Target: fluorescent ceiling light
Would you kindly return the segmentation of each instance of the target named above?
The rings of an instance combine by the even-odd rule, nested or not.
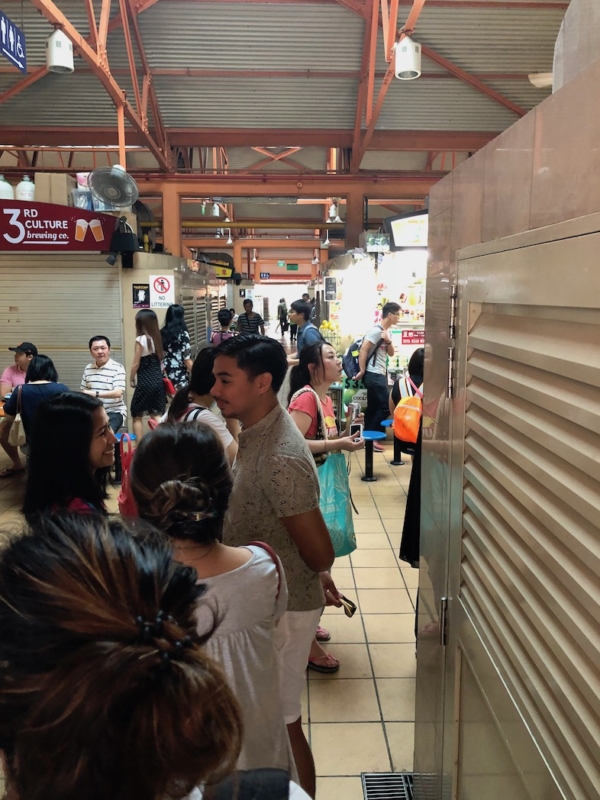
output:
[[[543,73],[532,73],[527,76],[531,84],[536,88],[540,89],[547,88],[551,88],[553,84],[553,73],[551,72]]]

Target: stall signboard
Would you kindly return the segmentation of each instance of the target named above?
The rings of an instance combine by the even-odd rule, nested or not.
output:
[[[167,308],[175,302],[174,291],[174,280],[173,273],[159,275],[149,275],[150,297],[150,308]]]
[[[10,18],[0,11],[0,51],[11,64],[19,69],[23,74],[27,74],[26,45],[24,33],[14,24]]]
[[[286,266],[287,270],[290,271],[298,271],[299,269],[299,265],[297,264],[293,264],[287,263]]]
[[[283,260],[278,260],[277,265],[278,267],[285,268],[286,266],[286,262]]]
[[[261,272],[260,275],[260,279],[263,280],[269,280],[271,276],[270,273],[266,272]]]
[[[36,251],[40,252],[109,251],[112,236],[117,223],[116,217],[62,205],[11,200],[0,200],[0,251]]]
[[[329,277],[325,277],[325,301],[335,301],[337,298],[337,281],[335,277],[327,276]]]
[[[425,343],[425,330],[402,330],[401,335],[401,344],[406,345],[423,346]]]

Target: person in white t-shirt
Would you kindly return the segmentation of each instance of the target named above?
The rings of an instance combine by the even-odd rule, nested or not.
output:
[[[205,423],[215,430],[222,443],[230,464],[234,462],[238,449],[237,439],[239,432],[239,425],[236,420],[224,420],[211,394],[215,381],[213,370],[215,357],[213,348],[209,347],[201,350],[193,364],[189,385],[179,390],[173,399],[169,407],[168,413],[161,418],[161,422],[186,422],[193,421]]]

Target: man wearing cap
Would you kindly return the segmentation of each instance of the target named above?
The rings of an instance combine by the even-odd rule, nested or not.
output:
[[[6,395],[12,392],[14,388],[25,383],[25,378],[28,366],[33,356],[37,356],[38,352],[36,346],[30,342],[23,342],[15,347],[7,348],[14,353],[14,364],[6,368],[2,373],[0,380],[0,395],[2,398]]]
[[[4,370],[0,378],[0,399],[10,393],[20,385],[24,385],[27,370],[31,359],[38,354],[36,346],[29,342],[23,342],[15,347],[7,348],[14,353],[14,364]],[[9,444],[4,435],[0,439],[0,445],[12,462],[10,467],[0,471],[0,478],[8,478],[24,470],[17,448]]]
[[[94,360],[84,368],[81,384],[81,391],[102,401],[106,411],[111,429],[115,433],[120,429],[127,415],[127,410],[124,400],[126,381],[126,375],[124,367],[110,357],[110,341],[107,336],[100,335],[91,337],[89,343],[89,349]]]

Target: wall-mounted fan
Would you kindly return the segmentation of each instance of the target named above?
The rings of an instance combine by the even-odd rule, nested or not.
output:
[[[135,180],[119,165],[96,168],[91,172],[88,178],[88,185],[92,194],[100,201],[110,207],[117,208],[131,207],[138,199],[139,191]]]

